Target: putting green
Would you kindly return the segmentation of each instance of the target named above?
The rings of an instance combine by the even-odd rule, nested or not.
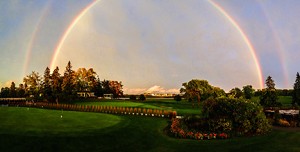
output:
[[[98,113],[77,112],[69,111],[50,110],[31,108],[27,108],[21,107],[17,108],[9,107],[0,107],[0,123],[1,121],[0,130],[0,134],[16,134],[21,135],[44,136],[49,136],[53,135],[58,136],[70,136],[87,135],[96,134],[101,132],[101,130],[109,131],[109,128],[116,125],[121,122],[123,118],[118,116]]]

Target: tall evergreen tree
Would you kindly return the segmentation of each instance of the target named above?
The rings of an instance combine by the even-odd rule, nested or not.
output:
[[[74,86],[75,82],[74,75],[74,71],[72,70],[72,66],[70,61],[69,61],[66,67],[66,69],[64,73],[62,85],[62,90],[64,95],[67,99],[68,100],[72,98],[75,93]]]
[[[57,66],[52,73],[51,78],[51,88],[53,96],[57,103],[58,103],[58,98],[62,92],[61,90],[61,86],[62,82],[61,77],[59,72],[59,68]]]
[[[268,76],[266,80],[266,85],[268,90],[275,89],[275,83],[271,76]]]
[[[293,104],[297,104],[300,105],[300,76],[298,72],[297,71],[296,77],[295,84],[294,82],[293,98],[292,102]]]
[[[52,96],[51,84],[51,80],[50,69],[47,67],[44,72],[43,84],[41,85],[43,85],[42,88],[43,92],[42,90],[44,97],[48,100],[50,100]]]
[[[260,104],[265,107],[272,107],[281,106],[281,105],[278,101],[277,103],[278,97],[275,87],[275,83],[271,76],[268,76],[266,80],[266,83],[265,83],[267,87],[266,89],[262,90],[262,95],[260,97]]]

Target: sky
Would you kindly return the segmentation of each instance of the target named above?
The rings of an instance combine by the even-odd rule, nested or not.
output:
[[[228,91],[235,87],[241,88],[246,85],[251,85],[256,89],[263,89],[266,77],[271,76],[275,82],[276,88],[287,89],[292,88],[300,65],[300,19],[300,1],[296,0],[200,0],[121,0],[63,0],[30,0],[0,1],[0,87],[10,86],[12,80],[17,84],[22,83],[23,78],[33,71],[37,71],[42,76],[47,66],[53,70],[57,65],[62,75],[69,60],[75,70],[82,67],[95,69],[101,80],[113,80],[122,81],[124,93],[133,94],[138,94],[146,92],[177,93],[183,83],[195,79],[201,79],[208,80],[210,84]]]

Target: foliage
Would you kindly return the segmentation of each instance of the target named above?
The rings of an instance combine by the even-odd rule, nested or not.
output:
[[[260,104],[265,107],[276,107],[281,106],[281,103],[278,102],[278,98],[276,90],[269,90],[265,89],[262,91],[262,95],[260,97]]]
[[[146,98],[144,94],[140,94],[139,99],[139,100],[144,101],[146,100]]]
[[[294,87],[293,96],[292,94],[293,98],[292,103],[295,104],[300,105],[300,76],[298,72],[297,71],[296,78],[294,85],[293,89]]]
[[[278,102],[278,97],[275,87],[275,83],[272,78],[271,76],[268,76],[266,80],[266,83],[265,83],[267,87],[266,89],[263,89],[260,97],[260,104],[265,107],[273,107],[280,106],[282,105]]]
[[[87,70],[86,68],[80,68],[74,73],[75,79],[75,83],[76,91],[91,91],[96,85],[97,80],[96,78],[97,76],[95,71],[91,68]]]
[[[95,84],[92,89],[92,91],[96,94],[94,95],[98,97],[103,96],[103,88],[100,80],[98,76],[95,83]]]
[[[251,99],[254,95],[255,90],[252,88],[252,85],[245,85],[247,86],[243,86],[243,91],[242,89],[245,98],[247,99]]]
[[[27,108],[0,107],[0,121],[2,122],[0,126],[0,151],[29,151],[33,152],[48,151],[121,151],[125,152],[140,151],[146,152],[155,151],[226,151],[241,151],[245,152],[260,151],[299,151],[300,131],[289,131],[275,130],[271,133],[267,135],[248,138],[232,138],[229,140],[218,140],[202,141],[186,139],[182,140],[175,140],[165,135],[164,129],[168,124],[169,120],[150,117],[139,117],[112,115],[109,114],[63,111],[63,118],[61,119],[62,110],[51,110],[31,108],[28,111]]]
[[[114,81],[104,80],[102,83],[103,89],[103,93],[106,94],[113,94],[113,95],[114,98],[118,98],[122,96],[123,96],[122,86],[123,88],[122,82]]]
[[[174,98],[175,101],[181,101],[182,99],[182,97],[178,94],[179,95],[175,95]]]
[[[130,95],[129,99],[132,100],[136,100],[137,99],[136,95]]]
[[[52,95],[56,102],[58,103],[58,99],[61,94],[62,94],[62,79],[59,72],[59,68],[57,66],[53,71],[51,77],[51,82],[50,80],[51,84],[50,82],[51,85]]]
[[[64,73],[62,84],[62,88],[63,94],[65,99],[69,100],[75,95],[75,91],[74,88],[75,84],[74,71],[72,70],[72,66],[70,61],[69,61],[66,67],[66,69]]]
[[[226,96],[226,94],[224,90],[218,87],[213,87],[213,92],[211,96],[215,98],[219,97]]]
[[[220,134],[210,132],[210,133],[205,132],[201,132],[193,130],[188,130],[190,129],[185,128],[184,123],[179,119],[173,118],[171,124],[170,129],[170,133],[174,136],[178,138],[186,138],[190,139],[201,140],[217,139],[224,139],[228,138],[228,134],[224,133],[218,133]]]
[[[272,90],[270,89],[275,89],[275,83],[271,76],[268,76],[266,80],[266,83],[265,83],[267,87],[267,89]]]
[[[32,95],[35,100],[38,100],[41,92],[41,86],[42,80],[41,82],[41,77],[38,72],[33,71],[31,74],[26,76],[23,80],[23,81],[25,84],[25,91],[28,96],[31,96]]]
[[[237,99],[236,98],[232,98],[220,97],[222,98],[210,99],[206,100],[203,104],[203,117],[208,118],[209,130],[212,131],[230,132],[239,135],[251,135],[262,134],[266,133],[270,130],[270,126],[263,112],[263,109],[258,103],[247,100],[241,98]]]
[[[10,96],[9,95],[10,89],[7,87],[3,87],[5,88],[1,88],[1,96],[2,98],[6,98]]]
[[[236,87],[232,89],[229,91],[229,96],[234,98],[238,98],[243,97],[243,92],[240,88]]]
[[[210,85],[207,80],[202,80],[194,79],[186,83],[183,83],[182,86],[183,86],[180,90],[181,93],[184,93],[185,98],[192,102],[197,101],[199,106],[200,102],[200,99],[204,100],[210,96],[213,92],[213,86]]]
[[[42,86],[42,92],[44,96],[48,101],[52,99],[52,94],[51,83],[50,85],[51,81],[50,69],[48,67],[45,69],[44,76]]]
[[[14,82],[12,82],[11,85],[10,89],[9,92],[10,90],[9,95],[11,97],[17,97],[16,87]]]

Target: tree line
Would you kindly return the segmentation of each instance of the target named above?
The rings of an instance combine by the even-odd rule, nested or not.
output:
[[[207,80],[202,80],[194,79],[188,82],[183,83],[180,92],[184,94],[184,96],[188,101],[192,102],[196,102],[200,105],[200,101],[204,101],[209,98],[227,97],[232,98],[239,98],[250,99],[254,96],[259,96],[260,104],[265,107],[282,106],[278,101],[278,96],[292,96],[292,105],[300,105],[300,77],[297,71],[296,78],[293,88],[289,90],[287,89],[275,89],[275,83],[271,76],[268,76],[265,83],[267,87],[261,90],[257,90],[253,89],[252,85],[246,85],[241,89],[237,87],[233,88],[227,94],[223,89],[210,85]]]
[[[78,97],[77,92],[93,92],[96,97],[101,97],[105,94],[113,94],[114,99],[123,96],[122,86],[123,88],[122,82],[106,80],[100,81],[100,79],[96,72],[91,68],[88,69],[84,68],[79,68],[76,72],[72,68],[71,62],[69,61],[62,76],[59,72],[59,68],[57,66],[52,73],[47,66],[42,77],[38,72],[32,71],[32,73],[28,75],[23,78],[23,83],[19,84],[19,87],[16,87],[16,83],[12,82],[10,87],[5,87],[1,88],[0,97],[4,98],[13,97],[23,97],[28,98],[39,101],[44,100],[52,102],[65,101],[70,101]]]

